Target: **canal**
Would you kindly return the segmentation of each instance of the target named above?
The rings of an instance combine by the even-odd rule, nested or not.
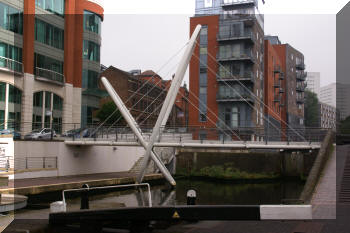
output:
[[[193,179],[178,179],[176,189],[171,189],[166,185],[151,185],[152,202],[153,206],[160,205],[182,205],[186,204],[186,194],[189,189],[194,189],[197,193],[197,197],[196,204],[207,205],[224,205],[228,204],[239,205],[266,204],[281,204],[289,200],[298,199],[305,183],[298,180],[280,180],[271,182],[259,183],[237,183],[233,181],[227,182],[223,182]],[[118,191],[112,190],[106,193],[95,193],[89,197],[91,209],[99,208],[99,209],[137,206],[148,205],[148,198],[146,190],[140,191],[133,189]],[[49,212],[49,204],[52,202],[62,200],[62,195],[60,191],[56,193],[46,194],[38,196],[30,196],[27,208],[17,211],[16,216],[17,219],[47,219]],[[80,197],[77,195],[67,194],[67,211],[79,210],[80,206]]]

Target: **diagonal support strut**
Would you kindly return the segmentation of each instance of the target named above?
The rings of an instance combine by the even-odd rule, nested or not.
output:
[[[152,156],[152,150],[155,142],[161,133],[160,131],[161,127],[165,125],[167,121],[176,98],[179,89],[184,77],[188,65],[193,53],[196,43],[195,43],[199,34],[201,29],[201,25],[197,25],[189,41],[186,49],[181,60],[174,77],[158,117],[151,136],[147,146],[146,151],[140,173],[137,179],[137,182],[140,183],[142,182],[145,172],[150,160],[150,156]]]
[[[136,136],[142,146],[143,146],[146,150],[148,145],[147,143],[143,137],[140,131],[137,123],[130,113],[125,105],[121,99],[107,79],[104,77],[102,77],[101,80],[110,96],[117,106],[119,110]],[[168,180],[171,185],[175,186],[176,184],[175,180],[173,178],[170,173],[162,162],[157,158],[159,158],[153,150],[150,153],[151,158],[167,180]]]

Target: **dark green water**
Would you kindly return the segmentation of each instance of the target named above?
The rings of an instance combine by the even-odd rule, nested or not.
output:
[[[283,199],[298,199],[304,185],[304,182],[294,181],[282,181],[270,183],[254,184],[238,184],[234,182],[227,183],[223,183],[211,181],[187,180],[178,180],[176,190],[176,203],[181,204],[186,203],[186,194],[187,190],[192,189],[196,190],[197,194],[197,203],[200,204],[216,205],[233,204],[239,205],[260,204],[281,204]]]

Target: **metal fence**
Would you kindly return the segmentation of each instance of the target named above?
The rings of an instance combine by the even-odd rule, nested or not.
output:
[[[29,170],[32,169],[57,169],[57,157],[27,157],[19,158],[7,156],[4,156],[0,158],[0,170],[8,172],[9,171]]]

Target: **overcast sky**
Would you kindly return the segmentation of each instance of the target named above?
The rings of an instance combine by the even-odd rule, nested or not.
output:
[[[182,48],[189,39],[189,17],[193,15],[195,10],[195,0],[134,0],[130,1],[120,0],[104,0],[105,17],[102,27],[102,40],[101,63],[107,66],[111,65],[127,71],[134,69],[146,70],[151,69],[157,72],[165,79],[170,79],[172,74],[175,73],[177,63],[183,52]],[[336,13],[348,2],[344,0],[266,0],[265,6],[259,1],[260,11],[265,14],[265,34],[278,35],[283,43],[287,43],[304,53],[307,71],[321,72],[321,86],[335,82],[336,68]],[[166,62],[173,57],[171,63]],[[188,84],[188,77],[184,78]]]

